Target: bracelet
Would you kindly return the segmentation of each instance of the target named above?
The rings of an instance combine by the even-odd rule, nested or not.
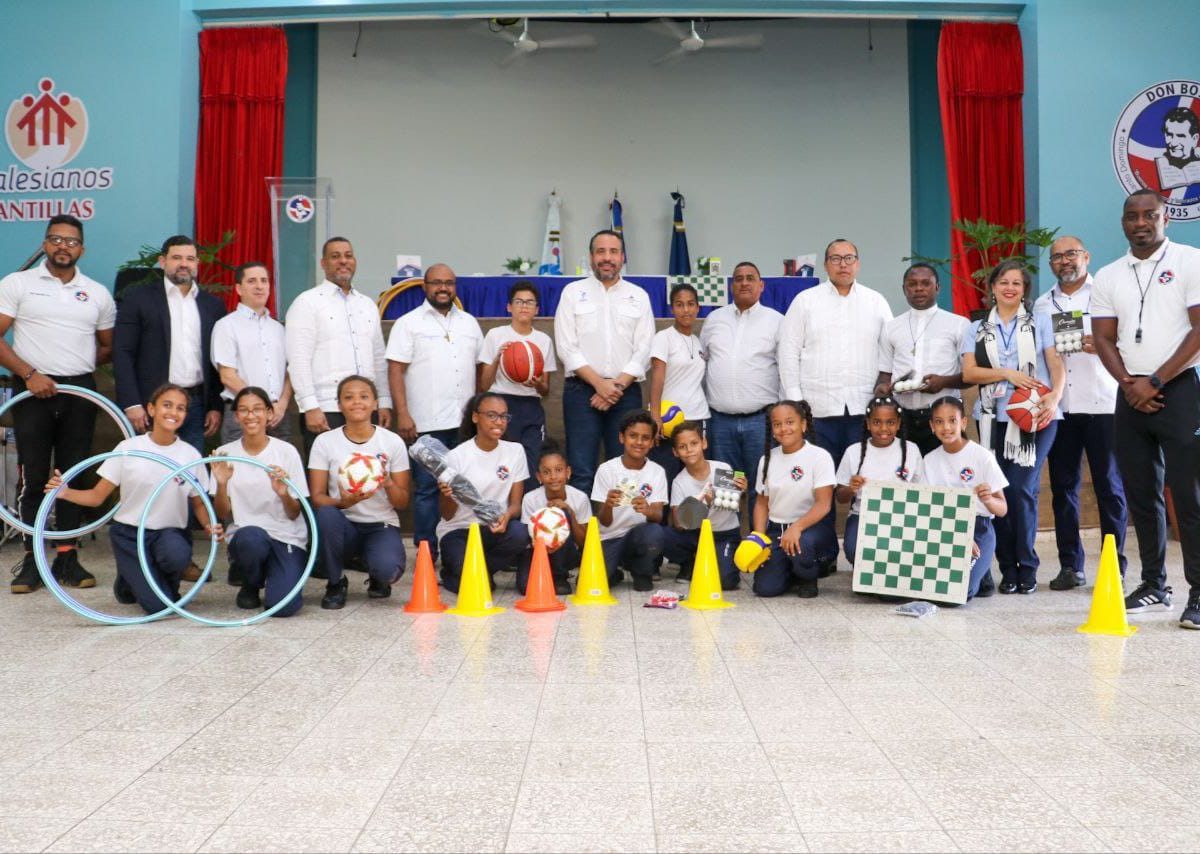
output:
[[[31,368],[29,372],[22,377],[22,381],[26,382],[37,372],[37,368]]]

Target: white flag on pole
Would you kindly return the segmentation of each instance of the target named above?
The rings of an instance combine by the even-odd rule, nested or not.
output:
[[[554,191],[547,198],[548,205],[543,252],[538,270],[539,275],[562,275],[561,252],[560,217],[561,198]]]

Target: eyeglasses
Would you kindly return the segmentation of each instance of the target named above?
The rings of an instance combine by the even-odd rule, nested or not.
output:
[[[46,242],[54,246],[65,246],[68,248],[76,248],[82,245],[83,240],[73,237],[66,237],[61,235],[53,234],[45,237]]]
[[[238,416],[261,416],[266,414],[267,410],[265,407],[259,406],[251,408],[238,407],[235,411]]]
[[[1079,249],[1071,249],[1059,253],[1055,253],[1050,255],[1049,259],[1051,263],[1058,263],[1067,260],[1073,261],[1085,254],[1085,250]]]
[[[432,280],[426,279],[424,283],[427,286],[444,286],[453,287],[457,284],[455,279],[443,280]]]
[[[507,423],[511,421],[512,415],[506,412],[500,412],[476,410],[476,413],[483,418],[494,423]]]
[[[514,299],[510,302],[513,307],[528,308],[536,308],[538,304],[537,299]]]
[[[844,255],[830,255],[826,256],[826,261],[831,264],[836,265],[844,264],[848,265],[852,264],[858,260],[858,256],[855,254],[848,254]]]

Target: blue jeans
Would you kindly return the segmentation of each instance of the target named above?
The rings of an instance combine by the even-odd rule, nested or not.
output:
[[[973,563],[968,584],[968,601],[977,595],[982,581],[985,576],[989,575],[996,548],[996,532],[991,518],[977,515],[974,530],[974,541],[980,553]]]
[[[622,569],[629,571],[632,576],[641,577],[648,581],[652,578],[654,568],[658,558],[662,555],[667,530],[661,524],[647,521],[638,525],[622,536],[602,541],[601,545],[610,585],[620,582],[623,577]]]
[[[761,411],[745,415],[732,415],[712,411],[708,424],[709,458],[727,463],[736,471],[744,472],[749,482],[747,493],[749,511],[752,515],[756,495],[754,490],[759,462],[768,446],[770,434],[766,411]]]
[[[406,557],[403,540],[399,527],[381,522],[366,523],[349,520],[339,508],[327,505],[317,508],[316,515],[319,534],[319,546],[330,586],[336,585],[343,578],[345,561],[361,555],[366,565],[368,574],[378,582],[390,584],[400,578],[405,569]]]
[[[159,588],[175,602],[180,598],[179,588],[182,574],[192,560],[192,541],[185,530],[172,528],[145,531],[145,544],[149,568]],[[109,534],[119,579],[132,593],[147,614],[163,610],[166,606],[151,589],[140,567],[137,551],[137,527],[115,522],[109,526]]]
[[[699,541],[699,531],[668,528],[663,552],[667,560],[680,565],[680,579],[692,579]],[[739,528],[714,532],[713,537],[721,586],[723,590],[736,590],[740,583],[740,574],[733,562],[733,557],[741,539]]]
[[[1124,548],[1127,525],[1127,510],[1124,490],[1114,450],[1114,416],[1110,414],[1078,414],[1065,414],[1058,424],[1057,434],[1048,456],[1049,476],[1052,493],[1057,546],[1061,568],[1083,574],[1085,562],[1079,522],[1079,497],[1082,460],[1086,453],[1099,510],[1102,535],[1112,534],[1115,538],[1121,574],[1125,574],[1126,564]]]
[[[228,545],[228,554],[231,565],[236,563],[243,575],[245,586],[261,589],[265,588],[263,598],[264,607],[268,609],[279,603],[293,588],[303,573],[308,555],[306,551],[296,546],[273,540],[264,529],[256,526],[238,527]],[[273,615],[277,617],[289,617],[300,611],[302,604],[302,591]]]
[[[1034,465],[1025,467],[1005,458],[1003,451],[1008,422],[996,421],[993,425],[993,449],[1001,470],[1010,484],[1004,490],[1007,506],[1007,514],[994,520],[996,539],[996,553],[1002,581],[1027,585],[1035,583],[1040,562],[1035,548],[1038,525],[1038,509],[1041,471],[1057,433],[1058,421],[1052,421],[1049,426],[1036,433],[1036,457]]]
[[[527,526],[518,520],[510,520],[502,534],[493,533],[487,526],[480,524],[479,528],[489,581],[496,572],[514,564],[521,565],[525,554],[530,548],[530,540]],[[450,592],[458,594],[464,566],[469,528],[460,528],[446,533],[441,539],[442,561],[441,577],[443,586]]]
[[[837,556],[837,541],[835,536],[820,523],[802,532],[800,540],[800,554],[793,556],[787,555],[779,545],[779,539],[787,526],[769,521],[766,532],[772,539],[772,549],[766,562],[754,573],[753,592],[759,597],[777,597],[787,592],[794,579],[816,582],[819,576],[821,563]]]
[[[622,450],[618,436],[618,426],[625,413],[642,407],[640,383],[635,382],[626,388],[619,401],[607,411],[596,410],[589,404],[595,390],[587,383],[575,377],[568,377],[564,383],[563,404],[567,460],[572,470],[570,484],[590,496],[595,472],[598,466],[597,453],[603,442],[604,458],[609,459],[618,456]]]
[[[177,431],[177,435],[187,443],[191,445],[203,456],[205,452],[205,438],[204,434],[206,409],[203,393],[188,394],[188,401],[187,414],[183,423]]]
[[[411,467],[413,474],[413,487],[412,513],[414,529],[413,543],[418,546],[421,541],[427,541],[434,561],[438,559],[438,541],[436,535],[436,527],[440,516],[438,499],[439,493],[436,478],[421,465],[414,463]],[[446,429],[419,434],[431,436],[439,440],[449,449],[457,446],[459,435],[457,429]]]
[[[845,452],[851,445],[861,442],[863,436],[865,416],[844,414],[839,416],[813,418],[813,431],[815,435],[815,443],[832,455],[835,472]],[[836,502],[831,502],[830,512],[819,522],[836,541]]]

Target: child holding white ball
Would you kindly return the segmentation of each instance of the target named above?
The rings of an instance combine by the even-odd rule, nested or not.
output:
[[[368,378],[352,374],[340,382],[337,389],[338,408],[346,420],[345,425],[319,434],[313,444],[308,464],[311,500],[316,509],[320,554],[328,578],[326,593],[321,602],[322,609],[339,609],[345,606],[348,584],[343,571],[346,562],[361,556],[368,570],[368,598],[388,598],[392,585],[405,570],[405,553],[397,511],[409,506],[410,478],[407,447],[399,435],[370,423],[379,403],[375,384]],[[344,492],[339,485],[338,473],[344,462],[355,454],[366,454],[379,460],[384,477],[379,486]]]
[[[592,516],[591,504],[587,495],[580,490],[569,485],[571,470],[562,451],[554,441],[548,439],[539,453],[536,476],[541,486],[524,495],[521,506],[521,521],[528,526],[534,514],[550,506],[563,511],[570,527],[570,535],[562,545],[548,554],[556,593],[561,596],[571,593],[569,570],[579,567],[588,519]],[[517,576],[517,589],[524,595],[531,568],[532,552],[527,552],[518,565]]]

